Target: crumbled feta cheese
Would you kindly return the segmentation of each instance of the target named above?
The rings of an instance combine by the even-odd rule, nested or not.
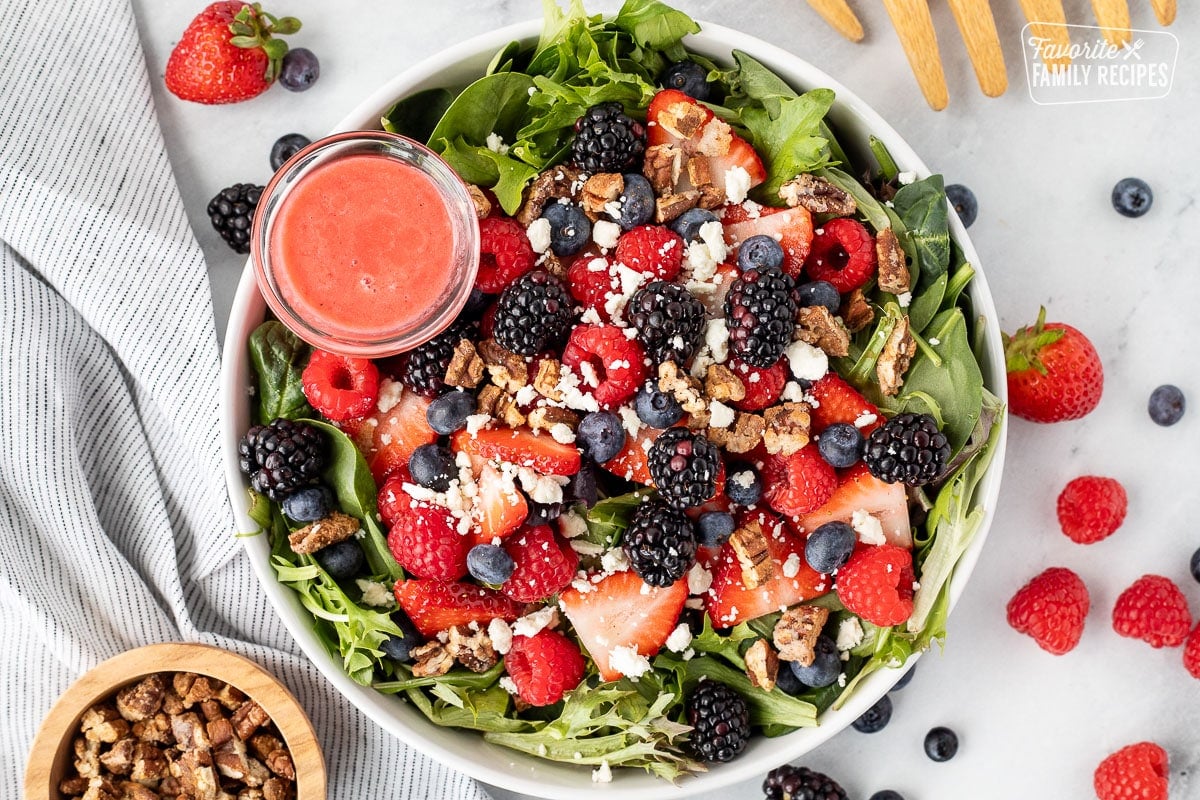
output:
[[[874,423],[877,419],[877,415],[869,412],[864,412],[855,419],[853,424],[857,428],[864,428]]]
[[[755,482],[755,476],[753,472],[749,470],[744,470],[732,474],[729,479],[732,482],[743,488],[748,488]]]
[[[520,618],[513,623],[512,628],[513,635],[530,637],[534,636],[543,629],[555,627],[558,620],[558,612],[554,606],[547,606]]]
[[[377,408],[380,413],[387,413],[399,403],[402,398],[404,388],[401,382],[385,378],[380,383],[377,401]]]
[[[941,340],[935,337],[931,337],[928,339],[928,343],[933,346],[937,346],[941,344]]]
[[[847,684],[847,675],[843,672],[839,674],[837,681],[839,688],[844,688]]]
[[[609,249],[615,248],[621,233],[621,227],[616,223],[605,220],[597,220],[593,225],[592,231],[593,235],[593,240],[600,248]]]
[[[601,765],[592,771],[592,783],[610,783],[613,778],[611,769],[607,760],[602,760]]]
[[[584,539],[577,539],[569,540],[569,544],[574,551],[580,555],[587,556],[597,556],[602,554],[606,551],[603,545],[597,544]]]
[[[672,652],[681,653],[689,647],[692,641],[693,636],[689,627],[686,623],[680,623],[672,632],[666,640],[666,647]]]
[[[585,385],[593,388],[599,386],[600,381],[595,369],[591,362],[585,360],[579,363],[579,370]]]
[[[572,511],[564,511],[559,518],[559,529],[561,534],[564,538],[571,539],[584,535],[588,533],[588,529],[585,518]]]
[[[469,436],[473,436],[481,430],[486,427],[492,418],[489,414],[474,414],[466,417],[466,430]]]
[[[519,692],[514,680],[509,676],[505,675],[499,679],[498,684],[502,689],[511,695],[516,696]]]
[[[819,380],[828,370],[828,357],[821,349],[800,340],[791,343],[785,351],[785,355],[789,362],[792,374],[799,379],[813,381]]]
[[[551,226],[549,221],[545,218],[540,217],[529,224],[527,231],[527,236],[534,251],[538,253],[545,253],[550,249],[551,243]]]
[[[627,646],[617,646],[609,650],[611,667],[624,676],[636,680],[652,669],[649,659],[639,653],[635,645]]]
[[[611,573],[627,571],[630,567],[630,562],[627,553],[623,547],[614,547],[604,552],[601,558],[601,566],[607,572]]]
[[[361,601],[367,605],[379,607],[388,606],[394,602],[394,596],[382,582],[359,578],[356,583],[361,592]]]
[[[858,534],[860,542],[867,545],[881,545],[886,544],[887,540],[885,536],[879,519],[872,515],[867,510],[860,509],[853,512],[851,520],[851,525]]]
[[[848,651],[860,645],[864,638],[864,632],[858,617],[848,617],[840,622],[837,633],[836,646],[838,651]]]
[[[557,442],[561,444],[571,444],[575,442],[576,437],[574,432],[569,426],[564,423],[557,423],[551,426],[549,432],[552,438]]]
[[[708,591],[712,583],[712,573],[697,562],[691,567],[686,576],[690,595],[701,595]]]
[[[537,395],[537,390],[531,385],[526,385],[519,388],[515,394],[515,398],[518,403],[522,405],[528,405],[533,402]]]
[[[705,326],[704,337],[704,342],[716,363],[724,363],[728,357],[729,331],[723,318],[717,318],[708,321]]]
[[[718,266],[724,261],[728,253],[724,238],[722,224],[718,221],[710,221],[699,227],[698,239],[688,244],[685,250],[685,259],[693,281],[705,283],[712,279]]]
[[[744,201],[751,186],[751,180],[747,171],[742,166],[734,166],[727,171],[725,177],[725,189],[728,202],[737,204]]]
[[[915,171],[904,171],[897,174],[897,181],[902,185],[907,185],[917,181],[917,176]]]
[[[735,413],[733,409],[719,401],[714,400],[709,403],[710,419],[709,426],[715,428],[726,428],[734,422],[735,417]]]
[[[563,365],[560,371],[560,377],[556,389],[564,398],[563,405],[571,409],[583,411],[599,411],[599,405],[592,395],[581,392],[579,388],[581,384],[579,377],[568,366]]]
[[[509,149],[508,145],[504,144],[502,137],[495,132],[487,134],[486,141],[487,148],[493,152],[503,155],[508,153]]]
[[[782,567],[782,573],[787,578],[794,578],[799,573],[800,567],[800,558],[798,554],[793,551],[785,561]]]
[[[487,630],[488,636],[497,654],[502,655],[506,654],[510,651],[513,635],[512,630],[508,624],[503,619],[495,618],[489,622]]]
[[[635,408],[629,405],[622,405],[617,409],[617,413],[623,427],[629,437],[636,437],[643,425],[636,412]]]
[[[790,381],[786,383],[781,395],[781,399],[788,402],[798,402],[803,400],[804,394],[803,388],[796,382]]]
[[[589,307],[582,313],[580,320],[585,324],[594,325],[598,325],[602,324],[602,320],[597,310],[593,307]]]
[[[896,296],[900,307],[906,308],[911,305],[912,297],[912,292],[904,292]]]
[[[692,365],[689,372],[693,377],[699,380],[703,380],[707,372],[708,367],[718,362],[712,357],[711,351],[707,345],[701,344],[693,358]]]
[[[605,213],[614,220],[620,219],[623,212],[623,205],[619,199],[606,202],[604,206]]]

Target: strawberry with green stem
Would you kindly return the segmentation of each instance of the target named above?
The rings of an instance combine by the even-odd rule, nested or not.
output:
[[[1098,353],[1085,335],[1071,326],[1061,323],[1045,323],[1046,309],[1042,307],[1035,325],[1022,327],[1011,335],[1003,334],[1011,409],[1014,414],[1030,421],[1048,423],[1078,419],[1090,413],[1099,403],[1103,388],[1103,368]]]

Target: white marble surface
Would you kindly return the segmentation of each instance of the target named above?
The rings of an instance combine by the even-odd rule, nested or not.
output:
[[[933,114],[921,100],[883,11],[873,3],[857,3],[869,32],[866,44],[856,47],[833,35],[803,3],[780,0],[677,0],[692,15],[745,30],[800,54],[837,76],[887,117],[936,171],[973,188],[980,200],[980,218],[971,231],[994,289],[1004,328],[1011,329],[1035,316],[1039,304],[1090,334],[1105,362],[1107,385],[1100,409],[1084,421],[1050,427],[1013,422],[1002,506],[977,573],[951,623],[947,650],[923,660],[914,684],[896,696],[893,724],[874,737],[848,731],[802,762],[837,776],[855,799],[892,787],[911,800],[985,800],[1017,797],[1062,800],[1091,797],[1091,770],[1107,752],[1126,743],[1155,738],[1172,752],[1172,800],[1200,797],[1200,684],[1183,672],[1179,649],[1163,652],[1115,636],[1108,623],[1115,595],[1142,573],[1157,572],[1179,581],[1200,613],[1200,588],[1188,577],[1187,560],[1200,541],[1192,516],[1200,473],[1200,377],[1200,325],[1193,312],[1200,290],[1199,167],[1194,153],[1200,123],[1200,27],[1193,9],[1184,7],[1173,30],[1182,41],[1173,94],[1161,101],[1040,108],[1029,100],[1017,43],[1022,22],[1016,2],[994,2],[1009,64],[1010,92],[998,100],[979,95],[947,7],[934,3],[952,97],[949,110]],[[210,108],[179,102],[159,82],[170,47],[200,2],[135,0],[170,156],[199,239],[209,258],[218,325],[222,329],[243,262],[228,251],[207,223],[204,205],[218,189],[238,181],[266,182],[270,145],[284,132],[319,136],[382,80],[451,42],[541,13],[536,0],[419,3],[297,0],[270,3],[274,11],[301,16],[306,28],[294,41],[319,53],[324,74],[312,91],[295,95],[278,88],[247,104]],[[1027,578],[1049,565],[1070,566],[1087,580],[1094,604],[1083,643],[1065,658],[1047,656],[1004,624],[1004,603]],[[1118,476],[1130,490],[1130,517],[1110,541],[1084,549],[1058,533],[1053,499],[1067,479],[1088,472]],[[1163,381],[1179,384],[1198,407],[1170,431],[1152,426],[1143,409],[1150,390]],[[1108,191],[1126,174],[1145,178],[1157,193],[1153,210],[1141,220],[1125,220],[1111,211]],[[921,752],[923,732],[942,723],[959,731],[961,752],[948,764],[933,764]],[[1148,1],[1133,0],[1134,27],[1155,27]],[[1068,0],[1068,17],[1077,23],[1090,20],[1084,0]],[[719,796],[760,797],[755,784]],[[590,5],[612,10],[613,1]]]

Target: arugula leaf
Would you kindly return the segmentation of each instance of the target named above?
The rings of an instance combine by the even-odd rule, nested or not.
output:
[[[301,374],[309,356],[310,347],[279,322],[272,320],[263,323],[251,333],[248,344],[252,368],[257,379],[254,404],[255,424],[264,425],[277,418],[294,419],[311,416],[313,412],[303,393]]]
[[[496,665],[482,673],[477,673],[461,668],[455,668],[450,672],[440,676],[413,677],[410,667],[402,665],[397,670],[401,677],[391,681],[377,681],[372,685],[376,690],[388,694],[406,692],[411,689],[432,686],[439,683],[471,690],[482,691],[494,686],[504,672],[503,661],[498,661]]]
[[[662,50],[671,48],[678,44],[685,35],[698,33],[701,27],[685,13],[670,7],[658,0],[626,0],[613,21],[614,25],[630,34],[635,42],[641,46]]]
[[[591,543],[608,548],[617,544],[628,525],[634,510],[653,492],[649,490],[641,490],[601,500],[583,514],[589,532],[584,538]]]
[[[714,628],[710,617],[706,614],[703,618],[703,631],[692,638],[691,647],[698,653],[720,656],[739,669],[744,670],[745,664],[742,654],[742,643],[759,639],[759,634],[746,622],[740,623],[724,633],[718,633]]]
[[[950,261],[950,244],[948,222],[948,208],[942,175],[933,175],[928,178],[900,187],[893,200],[894,209],[906,226],[911,247],[905,249],[919,264],[922,281],[929,283],[947,271]]]
[[[442,694],[452,693],[456,701],[448,702],[444,697],[432,700],[421,688],[412,688],[405,691],[405,696],[435,724],[445,727],[463,728],[487,732],[522,732],[532,729],[532,723],[508,715],[510,698],[508,693],[498,686],[479,692],[459,689],[448,683]]]
[[[777,99],[779,112],[773,116],[766,107],[747,106],[741,110],[740,119],[749,132],[756,150],[763,157],[767,170],[767,180],[757,189],[763,198],[775,198],[782,184],[799,174],[812,172],[830,163],[831,157],[827,139],[821,135],[820,123],[833,103],[835,93],[828,89],[815,89],[797,97]]]
[[[453,103],[454,94],[444,88],[432,88],[415,93],[397,102],[384,114],[381,123],[384,130],[405,136],[418,141],[427,142],[438,122]]]

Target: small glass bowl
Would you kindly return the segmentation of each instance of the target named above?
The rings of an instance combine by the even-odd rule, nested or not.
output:
[[[431,339],[453,322],[471,293],[479,263],[479,228],[474,204],[463,181],[438,155],[417,141],[383,131],[352,131],[317,140],[296,154],[278,170],[264,190],[254,217],[251,238],[251,255],[259,288],[274,315],[299,337],[318,348],[352,357],[379,358],[403,352]],[[449,216],[454,240],[446,289],[411,323],[370,336],[354,336],[326,331],[317,321],[305,318],[284,296],[277,277],[279,255],[272,255],[271,238],[276,217],[294,187],[313,171],[330,162],[355,155],[385,156],[416,168],[433,182]]]

